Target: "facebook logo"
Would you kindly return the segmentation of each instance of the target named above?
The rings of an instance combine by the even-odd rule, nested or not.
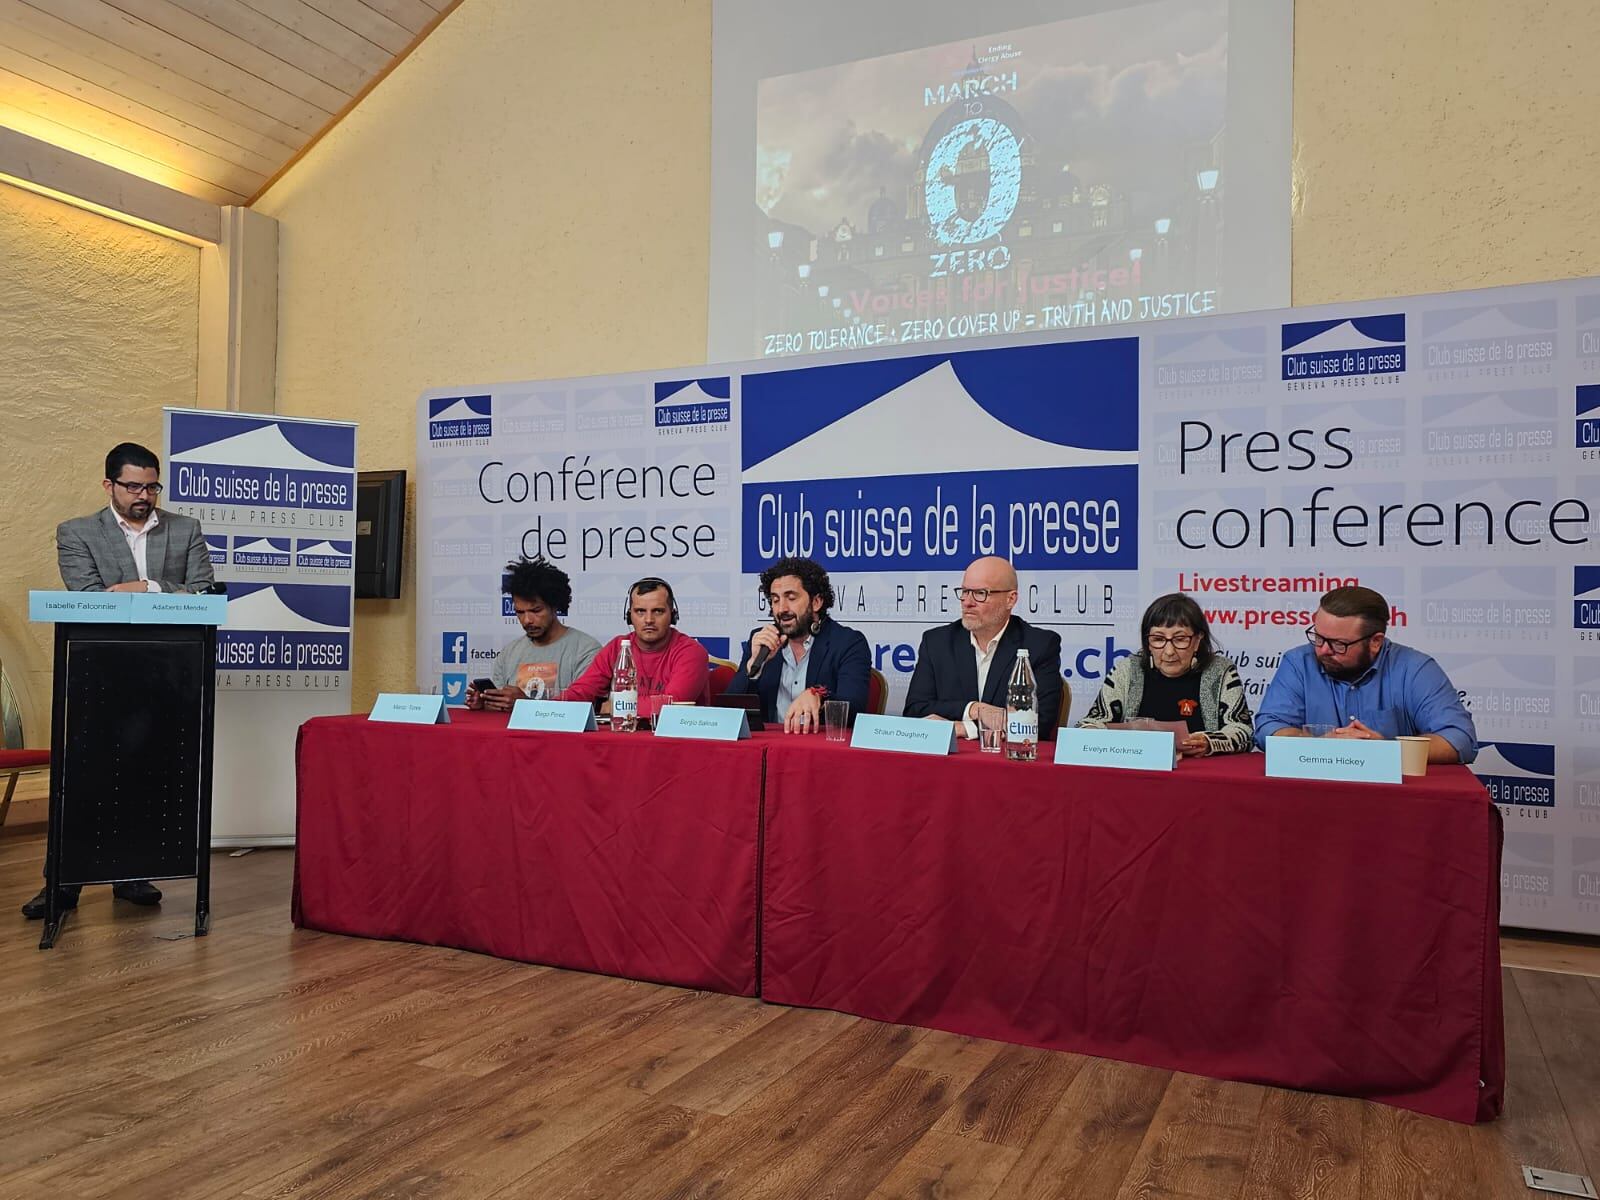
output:
[[[458,631],[447,631],[442,634],[442,663],[449,665],[464,665],[467,661],[467,645],[468,637],[466,632]]]

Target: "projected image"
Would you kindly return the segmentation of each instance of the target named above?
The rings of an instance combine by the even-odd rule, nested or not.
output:
[[[1104,325],[1216,311],[1227,174],[1223,153],[1228,61],[1228,0],[1163,0],[1002,34],[760,81],[757,89],[755,198],[761,215],[752,247],[758,356],[770,356]]]

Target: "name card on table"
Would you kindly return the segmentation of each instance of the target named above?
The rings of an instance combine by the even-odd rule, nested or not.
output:
[[[580,733],[596,730],[593,705],[589,702],[521,699],[515,702],[508,726],[510,730],[547,731]]]
[[[29,592],[29,619],[34,622],[79,623],[123,623],[129,620],[133,594],[96,591],[36,590]]]
[[[434,694],[396,694],[384,693],[379,695],[369,715],[369,720],[375,721],[424,725],[449,724],[450,720],[443,696]]]
[[[1270,777],[1401,784],[1401,744],[1392,740],[1381,740],[1271,736],[1266,739],[1266,775]]]
[[[1163,730],[1114,730],[1094,728],[1073,728],[1058,731],[1054,759],[1055,763],[1153,771],[1173,771],[1177,756],[1176,739],[1173,733]]]
[[[931,755],[947,755],[955,752],[957,724],[953,722],[857,713],[850,743],[853,748],[865,748]]]
[[[745,710],[740,708],[724,708],[674,704],[661,707],[655,719],[654,732],[656,736],[673,738],[730,741],[747,739],[751,736]]]
[[[133,593],[128,596],[131,601],[130,620],[135,623],[224,625],[227,617],[227,597],[223,595],[170,593]]]

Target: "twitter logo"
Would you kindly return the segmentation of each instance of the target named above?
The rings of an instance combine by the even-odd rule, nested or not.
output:
[[[441,678],[443,694],[447,705],[452,706],[463,706],[465,702],[465,695],[467,683],[467,678],[465,674],[443,674]]]

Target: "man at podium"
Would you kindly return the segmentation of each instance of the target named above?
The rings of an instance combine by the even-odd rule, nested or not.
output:
[[[76,591],[205,592],[213,585],[212,566],[199,521],[184,515],[158,512],[161,491],[159,458],[147,448],[134,443],[120,443],[107,454],[102,486],[108,497],[109,506],[96,513],[64,521],[57,528],[58,565],[65,588]],[[162,899],[161,891],[148,881],[136,880],[112,885],[115,897],[140,905],[157,905]],[[42,919],[46,910],[47,892],[43,889],[21,909],[27,919]],[[76,908],[80,887],[62,886],[58,902],[62,909]]]
[[[91,515],[70,519],[57,526],[58,565],[65,587],[73,591],[158,592],[202,593],[213,585],[213,571],[199,521],[183,515],[157,511],[161,490],[159,460],[153,452],[136,443],[121,443],[107,454],[103,485],[110,505]]]

